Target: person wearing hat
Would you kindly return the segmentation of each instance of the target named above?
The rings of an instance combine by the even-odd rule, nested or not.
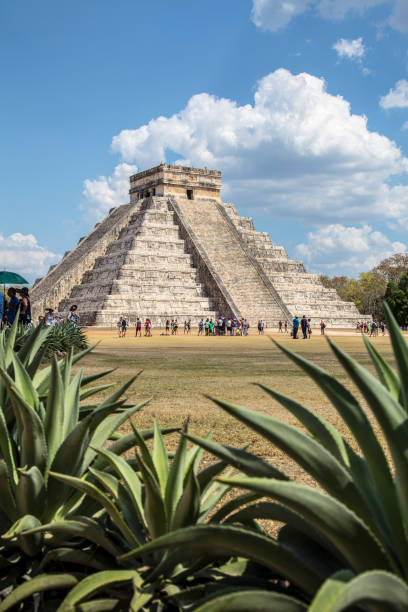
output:
[[[75,325],[79,325],[80,317],[77,309],[77,305],[71,305],[69,313],[66,319]]]
[[[49,309],[46,309],[45,318],[45,326],[49,326],[53,324],[54,322],[54,317],[53,312],[55,311],[51,308],[47,308]]]

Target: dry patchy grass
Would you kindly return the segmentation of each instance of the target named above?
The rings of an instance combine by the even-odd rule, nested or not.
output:
[[[134,417],[134,423],[140,430],[151,427],[154,414],[162,427],[180,427],[185,419],[190,416],[190,433],[205,436],[211,429],[213,440],[235,446],[241,446],[250,443],[250,450],[266,458],[298,480],[310,482],[309,478],[282,453],[256,434],[226,414],[204,395],[208,395],[244,406],[296,425],[299,423],[264,392],[252,383],[262,383],[303,403],[334,424],[349,439],[347,428],[311,379],[302,373],[271,341],[272,337],[327,370],[348,386],[352,387],[324,338],[315,333],[310,340],[294,342],[289,335],[266,333],[263,337],[254,334],[247,337],[198,337],[193,330],[191,335],[163,336],[156,329],[152,338],[134,338],[134,330],[129,331],[126,338],[118,338],[114,330],[91,328],[87,332],[90,343],[100,341],[94,351],[83,360],[82,365],[89,373],[116,367],[116,371],[109,375],[110,382],[122,383],[143,368],[143,373],[127,393],[129,401],[137,403],[153,395],[151,403]],[[372,369],[361,337],[353,332],[331,333],[339,345],[361,363]],[[388,337],[378,337],[373,340],[381,353],[388,359],[392,354]],[[173,449],[177,441],[177,435],[168,438],[169,449]]]

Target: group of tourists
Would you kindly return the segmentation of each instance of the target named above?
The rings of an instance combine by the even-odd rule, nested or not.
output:
[[[292,324],[292,330],[291,334],[293,339],[298,339],[299,326],[301,328],[303,339],[310,339],[312,334],[311,319],[303,315],[302,319],[299,319],[296,315],[293,319]],[[322,320],[320,326],[321,330],[321,334],[324,335],[325,324]]]
[[[31,305],[28,288],[17,289],[11,286],[7,291],[7,297],[0,290],[0,329],[5,325],[12,325],[14,322],[18,311],[19,313],[19,323],[26,325],[31,325]]]
[[[35,324],[32,318],[31,306],[31,302],[28,288],[24,287],[20,289],[13,287],[9,287],[6,296],[0,290],[0,330],[5,326],[11,326],[14,322],[18,312],[19,324],[26,326],[32,326]],[[71,305],[67,316],[60,313],[55,313],[52,308],[46,308],[44,314],[39,316],[36,324],[47,326],[58,324],[64,321],[68,321],[79,326],[80,318],[78,311],[77,305]]]
[[[385,336],[386,330],[386,324],[382,321],[378,322],[376,319],[372,321],[362,321],[357,322],[356,329],[356,333],[366,334],[371,337],[375,337],[379,335],[380,330],[383,336]]]
[[[247,336],[250,325],[248,320],[243,318],[227,318],[222,315],[217,319],[208,318],[204,321],[203,317],[198,324],[198,335],[213,336],[223,336],[227,335],[232,336]]]

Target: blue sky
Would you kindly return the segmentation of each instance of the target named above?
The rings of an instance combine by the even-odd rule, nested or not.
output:
[[[128,175],[166,160],[223,170],[223,200],[234,202],[241,214],[253,216],[257,229],[269,232],[274,243],[284,245],[291,257],[303,259],[310,272],[357,275],[390,254],[408,250],[408,2],[402,0],[185,0],[129,0],[3,1],[0,5],[0,145],[0,198],[2,206],[0,233],[0,267],[23,272],[31,279],[41,275],[113,206],[127,202]]]

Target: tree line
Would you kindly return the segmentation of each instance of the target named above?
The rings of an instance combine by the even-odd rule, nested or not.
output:
[[[389,305],[400,326],[408,326],[408,253],[398,253],[383,260],[370,271],[361,273],[357,279],[344,276],[336,276],[332,278],[321,274],[320,279],[325,287],[335,289],[342,300],[353,302],[362,315],[371,316],[377,320],[384,320],[383,304],[385,300]]]

